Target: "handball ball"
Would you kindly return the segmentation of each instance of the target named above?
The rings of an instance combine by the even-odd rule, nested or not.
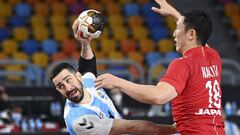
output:
[[[95,38],[99,37],[103,30],[104,26],[104,18],[102,14],[100,14],[100,12],[90,9],[92,10],[86,10],[81,13],[78,17],[79,23],[79,27],[77,28],[79,28],[81,32],[81,36],[85,38],[91,37]]]

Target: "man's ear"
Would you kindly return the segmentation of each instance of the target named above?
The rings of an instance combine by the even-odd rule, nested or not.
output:
[[[187,37],[189,41],[190,40],[197,39],[196,35],[196,31],[193,29],[189,29],[187,33]]]
[[[76,75],[77,78],[80,82],[82,79],[82,74],[78,71],[77,70]]]

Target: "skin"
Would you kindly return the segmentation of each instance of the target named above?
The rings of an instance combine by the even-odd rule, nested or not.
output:
[[[166,82],[159,82],[158,85],[147,85],[137,84],[120,78],[108,73],[96,77],[98,78],[95,81],[95,86],[97,89],[104,88],[111,90],[112,89],[118,89],[136,100],[140,102],[151,104],[164,104],[172,100],[178,96],[175,87],[170,84]],[[186,30],[184,23],[184,16],[183,16],[174,8],[165,1],[167,0],[155,0],[156,2],[159,6],[159,8],[155,7],[151,7],[153,11],[160,14],[164,16],[172,16],[175,20],[177,25],[176,29],[173,34],[174,39],[176,48],[176,51],[182,54],[183,54],[190,49],[194,48],[199,46],[199,43],[197,41],[196,31],[194,29],[190,29]],[[176,129],[175,127],[175,131],[176,133]]]
[[[103,88],[110,89],[118,89],[140,102],[151,104],[165,104],[165,103],[170,101],[177,97],[177,93],[175,87],[168,83],[164,82],[159,82],[157,86],[151,85],[145,85],[133,83],[115,76],[107,73],[107,74],[100,75],[95,81],[95,85],[97,89]],[[173,35],[177,52],[184,54],[187,50],[200,46],[199,45],[197,41],[196,31],[194,29],[190,29],[186,30],[185,27],[184,20],[184,16],[181,16],[181,14],[164,0],[154,0],[159,4],[160,8],[153,7],[152,10],[162,15],[168,15],[173,16],[177,24],[176,30],[174,31]]]
[[[184,16],[183,16],[174,8],[170,5],[168,4],[166,0],[155,0],[155,1],[159,6],[159,8],[155,7],[152,7],[152,10],[157,13],[164,16],[172,16],[176,22],[177,26],[176,29],[173,34],[174,39],[176,47],[176,51],[183,54],[188,50],[192,48],[197,47],[199,43],[197,41],[196,31],[194,29],[190,29],[186,31],[185,26],[183,22],[184,20]]]
[[[79,72],[73,73],[65,69],[64,68],[57,76],[53,78],[53,82],[56,87],[57,91],[58,91],[65,97],[70,100],[74,102],[74,103],[85,104],[89,103],[91,99],[90,95],[83,86],[82,83],[82,77],[80,73]],[[112,127],[110,133],[110,135],[116,135],[129,133],[133,134],[137,134],[142,135],[140,134],[152,135],[157,134],[172,134],[177,132],[176,127],[175,125],[159,125],[152,122],[140,120],[130,120],[118,119],[114,119]],[[84,58],[87,59],[91,59],[95,56],[94,55],[91,49],[90,43],[92,39],[93,38],[89,37],[86,39],[80,36],[80,33],[78,29],[78,22],[79,21],[75,20],[72,27],[74,33],[74,37],[81,43],[82,47],[80,55]]]
[[[61,71],[57,76],[53,78],[53,82],[56,87],[57,91],[58,91],[66,98],[75,103],[88,103],[90,100],[90,96],[88,92],[84,89],[81,78],[81,74],[78,72],[75,74],[70,72],[66,69],[65,69]]]
[[[86,103],[90,102],[91,97],[90,96],[90,95],[85,89],[83,86],[82,81],[82,77],[81,75],[77,70],[76,73],[69,72],[68,70],[64,69],[55,77],[52,80],[55,86],[57,91],[61,93],[64,97],[75,103],[85,104]],[[72,27],[74,37],[81,43],[81,52],[80,54],[83,58],[88,59],[92,59],[94,56],[90,44],[92,40],[92,37],[85,38],[81,37],[80,31],[78,29],[79,21],[76,19],[73,24]]]
[[[186,30],[184,22],[184,16],[181,16],[179,20],[177,21],[177,25],[176,29],[173,34],[174,40],[176,44],[175,43],[176,47],[176,51],[183,54],[188,50],[196,47],[199,46],[197,42],[197,40],[196,31],[193,29]]]

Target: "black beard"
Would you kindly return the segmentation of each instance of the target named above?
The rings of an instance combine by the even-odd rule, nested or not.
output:
[[[79,85],[81,86],[79,90],[79,88],[75,89],[74,89],[68,93],[71,93],[73,90],[76,90],[79,92],[79,96],[76,97],[72,99],[68,98],[69,100],[75,103],[77,103],[81,102],[84,96],[83,86],[82,82],[79,81]],[[69,95],[71,94],[67,94]],[[68,96],[68,97],[69,97],[70,96]]]

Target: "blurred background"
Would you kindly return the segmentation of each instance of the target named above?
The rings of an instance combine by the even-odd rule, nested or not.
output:
[[[163,17],[151,11],[151,7],[156,6],[153,0],[0,0],[0,113],[0,133],[19,134],[67,134],[64,122],[62,116],[64,104],[64,100],[53,87],[48,79],[48,72],[55,65],[66,60],[76,66],[80,50],[80,46],[73,36],[71,27],[73,22],[82,11],[89,9],[94,9],[99,11],[105,16],[106,22],[105,28],[101,36],[92,42],[92,47],[97,57],[98,69],[98,74],[108,72],[129,80],[140,83],[151,84],[156,84],[165,71],[169,63],[175,58],[181,57],[181,54],[176,53],[172,35],[175,29],[175,23],[171,17]],[[218,50],[222,58],[223,66],[222,80],[223,102],[222,102],[225,115],[224,119],[230,135],[238,135],[235,127],[240,126],[240,34],[240,0],[203,0],[199,1],[187,0],[169,0],[169,2],[177,8],[181,12],[193,9],[200,9],[205,11],[212,17],[213,25],[213,32],[208,44]],[[169,103],[162,106],[149,105],[140,103],[130,98],[117,90],[108,92],[111,96],[120,113],[127,119],[145,119],[160,123],[172,124],[171,112],[171,108]]]

